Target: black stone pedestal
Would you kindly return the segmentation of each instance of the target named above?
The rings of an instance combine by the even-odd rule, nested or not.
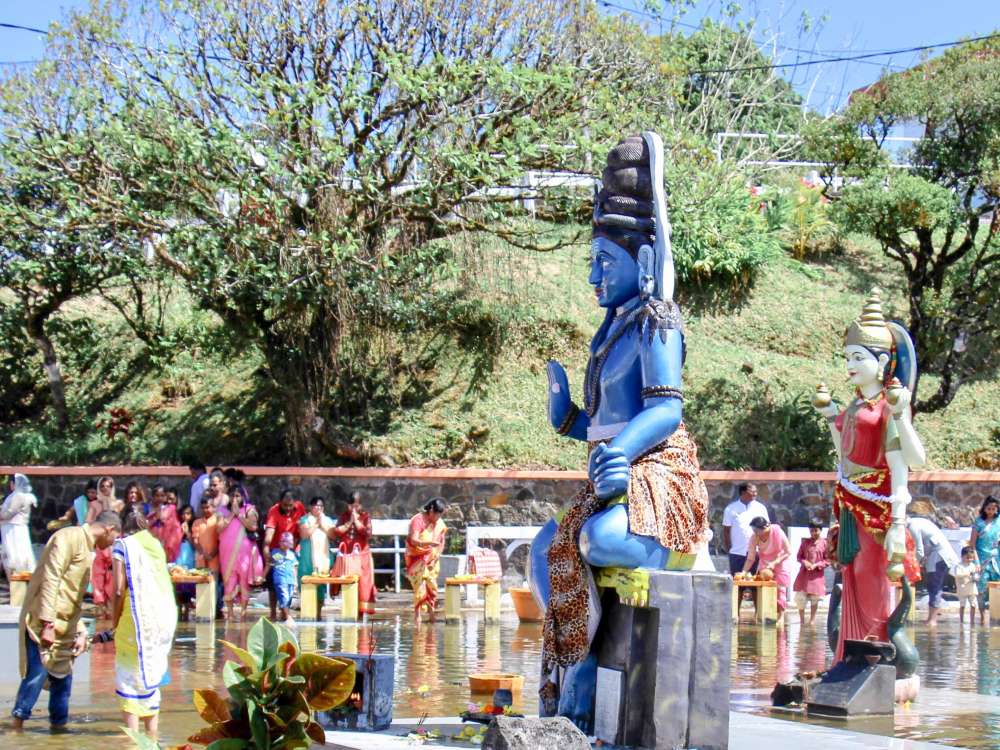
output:
[[[729,669],[731,646],[731,577],[713,573],[683,573],[651,571],[648,607],[621,605],[612,591],[604,597],[602,623],[595,639],[598,668],[595,729],[598,739],[620,746],[651,749],[697,748],[701,750],[727,750],[729,729]]]

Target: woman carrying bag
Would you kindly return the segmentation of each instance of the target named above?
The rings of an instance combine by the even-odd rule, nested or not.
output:
[[[336,526],[330,530],[330,537],[339,541],[339,553],[334,564],[332,576],[358,575],[359,580],[359,612],[369,614],[374,614],[375,591],[373,561],[370,546],[370,540],[372,536],[372,525],[369,513],[362,508],[360,501],[360,493],[354,492],[350,497],[347,508],[338,518]]]

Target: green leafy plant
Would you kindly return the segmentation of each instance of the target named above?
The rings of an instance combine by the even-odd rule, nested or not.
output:
[[[210,725],[189,737],[189,742],[206,746],[211,750],[291,750],[325,742],[324,729],[315,721],[314,712],[331,710],[344,703],[355,688],[355,667],[352,661],[300,652],[294,634],[262,617],[249,631],[246,650],[226,641],[221,641],[237,659],[224,664],[223,679],[228,692],[228,698],[211,689],[199,689],[194,692],[194,704],[200,716]]]

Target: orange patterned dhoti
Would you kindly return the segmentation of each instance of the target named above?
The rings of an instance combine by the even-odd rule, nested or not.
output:
[[[704,538],[708,527],[709,498],[700,471],[695,444],[682,423],[667,440],[636,460],[631,466],[628,496],[629,531],[634,534],[652,537],[667,549],[690,554]],[[597,498],[592,483],[588,482],[573,499],[571,506],[560,521],[548,553],[549,575],[551,590],[543,628],[543,673],[549,673],[554,666],[571,666],[586,658],[590,645],[588,622],[590,605],[590,575],[579,548],[579,537],[585,521],[605,507],[605,501]]]

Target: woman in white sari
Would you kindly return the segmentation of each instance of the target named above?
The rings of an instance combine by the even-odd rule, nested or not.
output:
[[[13,491],[7,496],[0,508],[0,538],[2,536],[3,566],[8,576],[15,572],[33,572],[36,561],[32,546],[28,527],[31,508],[37,506],[37,501],[28,478],[22,474],[15,474]]]
[[[160,687],[168,681],[168,661],[177,621],[174,591],[162,545],[146,528],[146,518],[138,512],[131,512],[123,524],[123,537],[116,541],[112,550],[115,589],[114,632],[115,654],[115,687],[126,725],[136,732],[141,718],[147,735],[156,738],[160,703]]]

